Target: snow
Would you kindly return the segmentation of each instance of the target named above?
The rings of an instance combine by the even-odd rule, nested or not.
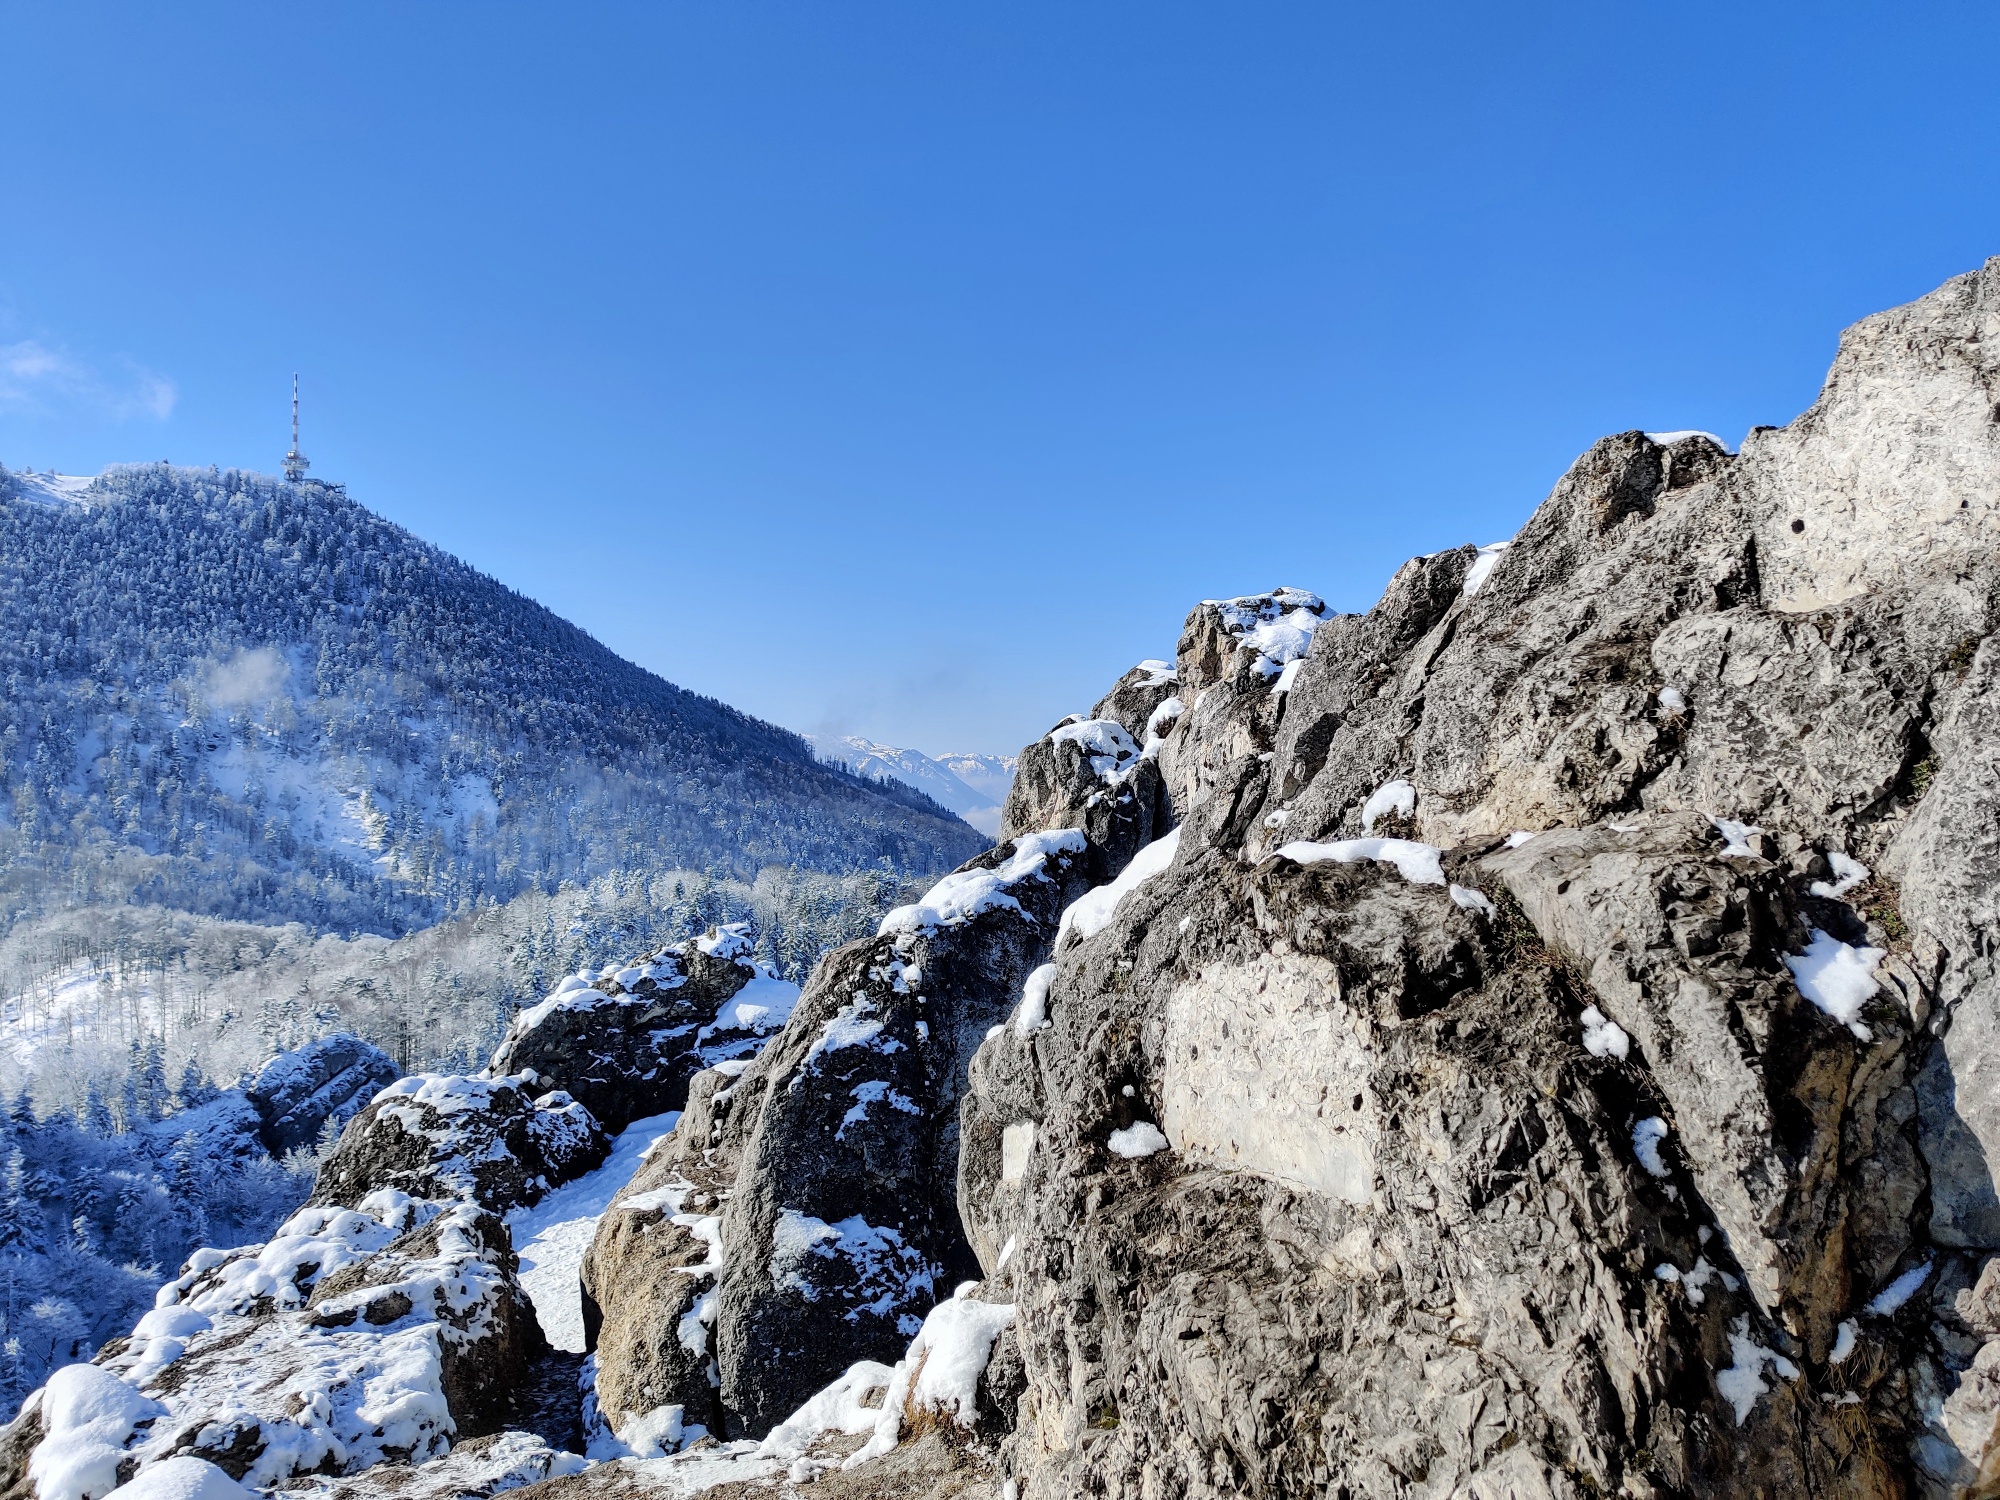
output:
[[[1018,758],[959,752],[933,757],[919,751],[875,742],[859,736],[846,736],[836,740],[808,734],[803,737],[821,759],[840,764],[864,777],[893,779],[920,791],[989,837],[996,835],[1002,808],[1011,784]]]
[[[938,927],[960,925],[988,909],[1009,908],[1027,915],[1006,888],[1028,878],[1048,879],[1044,866],[1051,857],[1084,853],[1087,841],[1079,829],[1025,834],[1015,841],[1012,854],[996,868],[959,871],[934,884],[919,902],[893,909],[881,921],[877,935],[920,932]]]
[[[685,1410],[681,1404],[658,1407],[629,1419],[617,1434],[619,1442],[629,1456],[642,1459],[658,1458],[678,1450],[685,1439],[702,1435],[706,1429],[695,1423],[691,1432],[684,1420]]]
[[[857,991],[849,1004],[841,1008],[826,1024],[809,1048],[801,1064],[801,1073],[810,1072],[823,1053],[858,1046],[890,1054],[902,1049],[903,1044],[896,1038],[883,1035],[884,1022],[875,1018],[875,1003],[863,992]]]
[[[823,1435],[830,1432],[853,1436],[874,1433],[884,1416],[882,1397],[894,1380],[897,1370],[875,1361],[858,1361],[759,1441],[737,1441],[685,1451],[635,1454],[636,1445],[624,1439],[663,1438],[680,1423],[676,1444],[702,1433],[700,1426],[683,1425],[681,1407],[660,1408],[628,1426],[618,1438],[595,1440],[593,1457],[626,1459],[640,1487],[649,1493],[681,1500],[725,1484],[767,1481],[782,1475],[795,1484],[807,1484],[839,1464],[837,1455],[808,1456]],[[878,1396],[875,1405],[863,1404],[871,1394]]]
[[[227,1420],[256,1437],[255,1458],[241,1482],[265,1490],[290,1476],[316,1471],[351,1472],[399,1455],[420,1463],[445,1452],[456,1429],[441,1388],[448,1345],[477,1347],[492,1332],[506,1277],[478,1229],[479,1211],[469,1205],[443,1206],[384,1189],[366,1197],[358,1210],[313,1206],[292,1215],[267,1244],[232,1251],[202,1250],[156,1295],[156,1306],[103,1366],[59,1376],[50,1388],[57,1420],[34,1458],[51,1476],[40,1492],[73,1500],[104,1493],[87,1472],[109,1447],[142,1464],[165,1458],[191,1420]],[[323,1279],[372,1257],[370,1283],[305,1305]],[[159,1376],[185,1355],[224,1348],[227,1358],[196,1362],[173,1380]],[[428,1223],[428,1248],[386,1253],[389,1243]],[[151,1402],[131,1389],[139,1379],[152,1379],[162,1401]],[[382,1323],[363,1316],[397,1301],[405,1308]]]
[[[1534,832],[1518,830],[1511,833],[1504,842],[1504,848],[1513,849],[1521,847],[1537,836]]]
[[[737,922],[719,925],[693,940],[695,948],[704,955],[720,960],[746,959],[754,949],[754,943],[749,922]]]
[[[790,1290],[808,1302],[817,1302],[821,1289],[805,1274],[810,1256],[829,1261],[837,1256],[851,1263],[860,1293],[868,1299],[851,1306],[843,1317],[852,1324],[865,1312],[880,1317],[933,1292],[938,1271],[892,1227],[870,1225],[859,1214],[831,1223],[791,1208],[782,1208],[774,1227],[768,1268],[774,1290]]]
[[[1858,1327],[1852,1319],[1841,1321],[1837,1328],[1835,1341],[1828,1355],[1829,1364],[1843,1364],[1853,1353],[1857,1345],[1858,1337]]]
[[[612,1154],[602,1167],[554,1190],[532,1207],[517,1209],[506,1217],[520,1261],[519,1280],[535,1307],[538,1319],[553,1348],[579,1353],[585,1350],[580,1291],[580,1268],[601,1217],[619,1190],[629,1183],[652,1148],[667,1139],[681,1115],[675,1111],[634,1122],[614,1140]]]
[[[1685,698],[1679,689],[1671,685],[1667,685],[1660,688],[1657,694],[1657,699],[1662,709],[1669,713],[1679,714],[1685,711],[1687,706]]]
[[[34,473],[23,471],[10,471],[11,489],[5,493],[26,503],[52,508],[87,507],[86,493],[95,482],[95,477],[61,475],[53,472]]]
[[[1658,1117],[1649,1117],[1636,1122],[1632,1132],[1632,1142],[1635,1155],[1643,1168],[1654,1177],[1663,1179],[1670,1176],[1670,1170],[1660,1155],[1660,1146],[1669,1134],[1669,1128],[1664,1120]]]
[[[976,1389],[999,1335],[1015,1321],[1016,1305],[985,1303],[972,1296],[979,1283],[969,1282],[958,1287],[953,1297],[932,1310],[894,1370],[869,1442],[846,1459],[842,1468],[851,1469],[891,1451],[899,1441],[905,1408],[930,1409],[969,1429],[977,1422]]]
[[[255,1492],[246,1489],[214,1464],[188,1454],[166,1459],[143,1469],[130,1481],[111,1492],[122,1500],[253,1500]]]
[[[1054,744],[1075,743],[1082,749],[1098,779],[1115,786],[1122,782],[1142,757],[1140,750],[1122,725],[1112,720],[1083,720],[1064,724],[1049,733],[1047,739]]]
[[[1045,1024],[1047,998],[1057,971],[1054,964],[1044,964],[1031,972],[1023,986],[1022,998],[1012,1024],[1017,1036],[1025,1038]]]
[[[1204,604],[1218,609],[1224,629],[1257,655],[1255,670],[1266,679],[1280,676],[1287,665],[1305,657],[1316,630],[1326,616],[1326,606],[1319,596],[1303,590],[1282,587],[1267,594],[1244,596],[1227,600],[1204,600]]]
[[[533,1006],[524,1009],[515,1015],[509,1027],[509,1037],[522,1036],[535,1029],[557,1012],[586,1010],[613,1003],[611,996],[591,987],[575,975],[565,979],[555,992]]]
[[[1830,868],[1836,879],[1832,882],[1814,881],[1809,888],[1812,895],[1830,899],[1842,899],[1851,890],[1866,882],[1871,877],[1872,871],[1842,851],[1830,850],[1827,855]]]
[[[1407,779],[1397,778],[1384,783],[1369,796],[1362,808],[1361,820],[1364,831],[1372,833],[1375,823],[1381,818],[1392,814],[1406,818],[1413,816],[1416,803],[1416,791]]]
[[[1168,1140],[1156,1125],[1145,1121],[1138,1121],[1128,1127],[1111,1132],[1106,1144],[1113,1153],[1126,1159],[1139,1159],[1154,1155],[1169,1148]]]
[[[1748,841],[1752,836],[1761,835],[1766,831],[1758,826],[1735,820],[1721,818],[1709,815],[1710,821],[1726,842],[1722,852],[1723,857],[1744,858],[1762,858]]]
[[[1454,884],[1448,887],[1451,900],[1461,908],[1478,912],[1490,919],[1497,916],[1497,909],[1492,901],[1484,893],[1472,888]]]
[[[961,1426],[971,1428],[977,1419],[976,1386],[989,1361],[994,1343],[1015,1318],[1015,1305],[982,1302],[970,1296],[977,1283],[967,1283],[927,1316],[907,1358],[925,1356],[909,1391],[909,1402],[919,1409],[931,1409],[954,1418]]]
[[[864,1359],[850,1366],[840,1377],[807,1400],[795,1413],[774,1428],[757,1447],[757,1455],[790,1461],[799,1458],[819,1435],[830,1430],[850,1435],[874,1432],[883,1414],[883,1407],[861,1404],[871,1392],[886,1391],[896,1374],[891,1366]]]
[[[1289,693],[1306,664],[1306,658],[1301,656],[1286,663],[1278,675],[1274,688],[1274,693],[1280,695]]]
[[[1159,703],[1149,716],[1143,731],[1144,746],[1142,753],[1149,754],[1154,753],[1171,725],[1185,712],[1185,705],[1178,696],[1172,696]]]
[[[1648,440],[1662,447],[1670,446],[1687,439],[1703,438],[1713,443],[1727,453],[1732,451],[1724,441],[1712,433],[1698,430],[1676,430],[1676,431],[1656,433],[1650,432],[1643,434]]]
[[[1594,1057],[1613,1057],[1624,1061],[1629,1055],[1630,1037],[1622,1028],[1608,1018],[1593,1004],[1581,1013],[1582,1041],[1587,1052]]]
[[[1480,546],[1476,556],[1465,577],[1462,587],[1463,594],[1467,596],[1476,595],[1487,580],[1510,545],[1511,540]]]
[[[1800,1372],[1788,1358],[1758,1344],[1749,1334],[1747,1313],[1738,1317],[1729,1334],[1733,1364],[1716,1372],[1715,1383],[1718,1394],[1731,1403],[1737,1425],[1742,1425],[1758,1401],[1771,1388],[1762,1378],[1763,1367],[1768,1364],[1784,1379],[1797,1379]]]
[[[1152,688],[1178,681],[1177,669],[1173,663],[1158,659],[1147,659],[1138,663],[1134,670],[1146,672],[1148,676],[1139,686],[1146,688]]]
[[[996,808],[1005,802],[1018,768],[1018,756],[1001,756],[971,752],[945,752],[933,758]]]
[[[1872,1030],[1858,1019],[1864,1006],[1880,989],[1873,972],[1886,950],[1869,947],[1855,948],[1815,928],[1805,953],[1785,956],[1784,961],[1792,971],[1798,990],[1821,1010],[1845,1026],[1860,1040],[1872,1041]]]
[[[1080,940],[1093,937],[1112,922],[1117,907],[1124,897],[1169,867],[1176,856],[1181,831],[1177,829],[1140,849],[1116,879],[1087,893],[1064,909],[1059,920],[1057,946],[1061,944],[1065,935],[1074,930]]]
[[[801,991],[798,985],[765,974],[746,983],[742,989],[719,1009],[713,1025],[704,1028],[698,1040],[705,1040],[710,1033],[732,1030],[766,1034],[782,1027],[797,1004]]]
[[[871,1105],[886,1103],[893,1109],[914,1116],[922,1115],[921,1107],[907,1096],[881,1080],[867,1080],[852,1088],[851,1097],[856,1101],[846,1113],[835,1133],[835,1140],[843,1140],[848,1126],[866,1122]]]
[[[54,1371],[41,1392],[40,1411],[44,1437],[30,1457],[28,1468],[39,1500],[97,1500],[118,1486],[117,1468],[125,1456],[125,1445],[141,1423],[167,1415],[167,1408],[102,1367],[76,1363]]]
[[[1705,1289],[1710,1281],[1720,1278],[1733,1290],[1734,1281],[1720,1273],[1702,1256],[1698,1256],[1694,1266],[1684,1273],[1678,1273],[1678,1278],[1692,1306],[1700,1307],[1705,1299]]]
[[[1902,1274],[1879,1292],[1862,1310],[1869,1316],[1888,1317],[1900,1310],[1914,1295],[1928,1277],[1933,1267],[1934,1261],[1926,1260]]]
[[[1440,863],[1440,850],[1433,846],[1409,840],[1369,837],[1325,843],[1299,841],[1283,845],[1276,851],[1279,856],[1301,864],[1324,862],[1355,863],[1372,860],[1392,864],[1406,882],[1416,884],[1447,885]]]

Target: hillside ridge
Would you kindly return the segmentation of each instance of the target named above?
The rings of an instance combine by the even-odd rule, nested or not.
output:
[[[0,516],[0,675],[10,687],[0,718],[0,886],[14,915],[50,899],[139,899],[242,920],[299,920],[325,930],[405,931],[482,902],[618,870],[695,869],[747,879],[769,863],[834,873],[878,868],[907,875],[947,867],[978,846],[978,836],[918,791],[821,766],[799,736],[673,684],[619,657],[573,624],[317,482],[289,485],[247,472],[130,465],[33,500],[20,493],[43,478],[0,474]]]

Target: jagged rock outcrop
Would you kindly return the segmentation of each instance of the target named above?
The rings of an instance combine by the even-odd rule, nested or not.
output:
[[[423,1074],[402,1079],[377,1095],[353,1119],[320,1169],[311,1200],[312,1204],[354,1206],[369,1195],[388,1188],[416,1198],[469,1201],[497,1213],[534,1202],[554,1186],[589,1171],[610,1153],[606,1134],[589,1112],[563,1092],[544,1092],[532,1073],[494,1078]]]
[[[8,1493],[58,1500],[95,1497],[165,1459],[198,1459],[253,1488],[269,1489],[302,1474],[352,1474],[382,1463],[419,1464],[446,1454],[453,1441],[495,1432],[543,1338],[518,1284],[506,1229],[497,1217],[473,1205],[424,1203],[384,1190],[352,1209],[308,1206],[292,1218],[269,1243],[236,1251],[200,1250],[127,1339],[114,1340],[92,1364],[66,1366],[29,1399],[0,1442],[10,1461]]]
[[[960,1207],[988,1280],[1019,1302],[1015,1339],[1027,1384],[1002,1464],[1025,1494],[2000,1494],[1996,1092],[2000,864],[1993,729],[2000,607],[2000,260],[1920,301],[1849,329],[1821,400],[1788,429],[1755,431],[1736,455],[1705,434],[1619,434],[1585,453],[1510,545],[1412,560],[1367,615],[1329,617],[1292,591],[1198,607],[1180,640],[1176,714],[1152,753],[1180,824],[1167,858],[1146,849],[1058,945],[1045,1000],[982,1045],[964,1104]],[[1047,795],[1015,806],[1017,829],[1077,807]],[[1268,650],[1282,623],[1297,633],[1284,661]]]
[[[717,1483],[723,1493],[1208,1496],[2000,1497],[2000,972],[2000,260],[1849,331],[1815,408],[1731,451],[1704,433],[1619,433],[1584,453],[1511,543],[1415,558],[1361,616],[1290,588],[1197,606],[1171,663],[1146,663],[1024,753],[998,847],[822,962],[772,1042],[701,1068],[734,991],[683,1015],[685,963],[568,986],[523,1022],[486,1079],[405,1079],[355,1116],[297,1233],[231,1262],[193,1264],[146,1326],[0,1436],[17,1493],[52,1422],[96,1399],[107,1444],[75,1465],[194,1451],[227,1465],[324,1462],[272,1423],[339,1425],[337,1404],[268,1416],[171,1438],[178,1380],[262,1411],[224,1337],[372,1350],[421,1328],[462,1429],[496,1421],[489,1385],[527,1357],[498,1210],[602,1157],[603,1131],[561,1082],[623,1119],[685,1080],[686,1113],[601,1218],[583,1273],[593,1451],[673,1459],[548,1478],[548,1498]],[[419,1212],[387,1185],[454,1200]],[[437,1453],[425,1428],[396,1447]]]
[[[1171,827],[1172,812],[1155,757],[1145,749],[1142,723],[1140,738],[1115,718],[1071,716],[1021,752],[1016,778],[1002,811],[1000,835],[1004,842],[1041,829],[1074,829],[1086,836],[1085,872],[1092,884],[1111,880],[1136,851]]]
[[[260,1135],[267,1150],[275,1157],[315,1145],[329,1126],[337,1133],[382,1089],[395,1081],[400,1073],[392,1060],[377,1047],[349,1033],[337,1033],[314,1040],[267,1063],[245,1090],[260,1118]]]
[[[633,1120],[684,1107],[688,1081],[700,1069],[754,1052],[788,1017],[793,988],[760,973],[750,956],[752,943],[746,924],[730,924],[590,979],[572,975],[547,999],[517,1015],[494,1056],[488,1073],[497,1077],[526,1071],[577,1099],[609,1132],[618,1132]]]
[[[1086,888],[1091,845],[1069,830],[1017,838],[945,878],[917,904],[890,913],[878,936],[850,944],[821,960],[784,1031],[749,1065],[697,1077],[680,1127],[603,1217],[585,1267],[586,1325],[594,1334],[597,1403],[609,1427],[622,1433],[660,1408],[682,1407],[678,1420],[760,1437],[856,1359],[895,1359],[954,1283],[976,1274],[955,1206],[959,1103],[970,1058],[990,1027],[1008,1012],[1053,943],[1061,910]]]

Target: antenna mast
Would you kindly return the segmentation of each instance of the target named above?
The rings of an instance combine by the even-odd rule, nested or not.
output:
[[[309,462],[299,447],[299,414],[298,377],[295,372],[292,402],[292,437],[291,450],[285,455],[283,472],[287,481],[296,484],[303,480],[309,467]]]

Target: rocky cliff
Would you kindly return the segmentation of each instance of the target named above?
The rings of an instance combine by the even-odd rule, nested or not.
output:
[[[354,1118],[293,1241],[324,1247],[257,1305],[245,1257],[191,1266],[132,1342],[50,1385],[6,1438],[17,1492],[87,1497],[173,1453],[203,1455],[260,1484],[275,1463],[236,1464],[223,1429],[186,1436],[172,1390],[229,1360],[178,1308],[404,1336],[427,1327],[446,1417],[315,1460],[357,1494],[386,1492],[384,1457],[458,1494],[536,1480],[557,1492],[986,1496],[2000,1496],[2000,1093],[2000,640],[2000,261],[1848,331],[1819,402],[1789,427],[1753,431],[1737,454],[1703,433],[1614,435],[1581,457],[1511,544],[1413,559],[1367,614],[1341,616],[1298,588],[1197,606],[1171,663],[1146,663],[1024,751],[995,848],[821,963],[790,1014],[728,1033],[735,979],[686,954],[561,991],[518,1025],[488,1079],[398,1082]],[[629,1120],[673,1101],[686,1111],[600,1218],[580,1276],[592,1349],[580,1402],[594,1468],[512,1439],[491,1391],[454,1371],[525,1369],[537,1339],[516,1317],[501,1209],[602,1158],[599,1110]],[[114,1435],[92,1469],[45,1436],[93,1401]],[[274,1273],[310,1257],[264,1248]]]

